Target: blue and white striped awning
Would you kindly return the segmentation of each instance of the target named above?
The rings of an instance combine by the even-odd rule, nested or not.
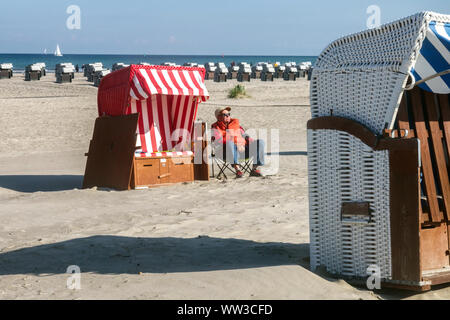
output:
[[[445,71],[450,69],[450,23],[439,23],[431,21],[428,26],[427,33],[415,64],[411,71],[416,83],[423,79],[426,79],[440,73],[444,73],[442,75],[434,77],[417,85],[423,89],[435,93],[450,94],[450,73],[445,73]]]

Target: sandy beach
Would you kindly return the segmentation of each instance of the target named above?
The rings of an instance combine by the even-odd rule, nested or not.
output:
[[[236,79],[223,83],[205,82],[210,94],[209,102],[200,104],[197,118],[210,124],[215,121],[214,110],[219,106],[230,105],[232,114],[248,129],[279,129],[279,150],[269,143],[268,160],[279,163],[278,171],[267,168],[267,177],[220,180],[173,185],[144,190],[120,191],[101,189],[81,189],[88,147],[97,113],[97,89],[79,73],[71,84],[57,84],[52,73],[36,82],[25,82],[23,76],[18,74],[9,80],[0,80],[0,218],[0,299],[401,299],[450,299],[450,286],[444,285],[422,294],[397,290],[382,290],[376,293],[329,276],[322,272],[312,273],[309,267],[309,230],[306,122],[310,118],[309,101],[309,82],[305,80],[264,82],[256,80],[244,84],[250,97],[236,100],[227,98],[228,90],[237,84]],[[81,268],[81,290],[69,290],[65,284],[69,276],[66,271],[71,264]]]

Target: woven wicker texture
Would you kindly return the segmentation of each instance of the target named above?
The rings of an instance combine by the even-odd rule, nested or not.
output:
[[[364,277],[368,266],[374,264],[379,266],[383,279],[389,279],[391,275],[389,212],[389,160],[387,151],[374,151],[357,138],[347,133],[334,130],[308,130],[308,168],[310,191],[309,195],[310,205],[310,238],[311,266],[314,270],[319,266],[325,266],[329,272],[343,275]],[[370,222],[346,221],[341,221],[340,209],[343,202],[362,202],[369,202],[372,216]]]
[[[392,128],[402,93],[408,77],[408,73],[413,67],[416,61],[430,21],[449,22],[450,16],[429,12],[423,12],[380,27],[344,37],[333,42],[318,57],[312,76],[311,87],[311,112],[313,118],[330,115],[330,110],[333,109],[333,115],[344,116],[362,123],[379,135],[385,127]]]

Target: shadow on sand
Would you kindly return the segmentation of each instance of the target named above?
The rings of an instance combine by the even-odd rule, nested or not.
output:
[[[196,238],[175,238],[171,237],[157,238],[139,238],[108,235],[74,239],[62,242],[31,247],[0,253],[0,275],[25,274],[60,274],[65,273],[69,265],[78,265],[82,272],[90,272],[102,274],[136,274],[140,272],[151,273],[195,272],[202,271],[241,269],[285,265],[301,265],[305,268],[309,267],[304,258],[309,256],[309,244],[269,243],[261,243],[247,240],[220,238],[212,238],[205,236],[200,236]]]
[[[82,187],[83,176],[79,175],[0,175],[0,188],[5,188],[21,192],[25,192],[29,193],[41,191],[44,192],[59,191],[70,190]]]

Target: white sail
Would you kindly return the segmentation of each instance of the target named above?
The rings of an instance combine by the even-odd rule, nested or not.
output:
[[[58,43],[54,54],[56,56],[62,56],[62,54],[60,50]]]

